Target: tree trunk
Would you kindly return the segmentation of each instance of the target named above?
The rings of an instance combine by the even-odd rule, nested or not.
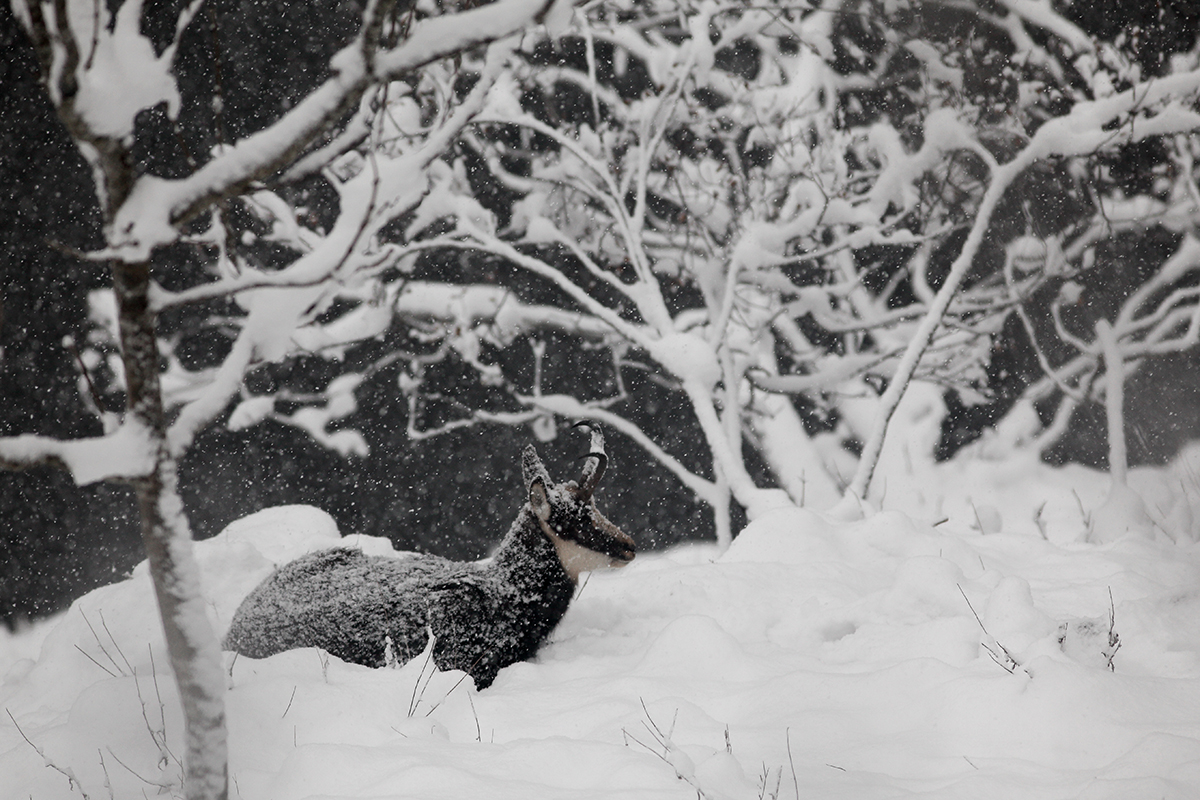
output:
[[[1106,319],[1096,321],[1095,328],[1098,343],[1101,345],[1105,367],[1105,405],[1107,424],[1110,478],[1113,484],[1123,486],[1127,484],[1128,459],[1124,426],[1124,385],[1126,376],[1124,362],[1115,331]]]
[[[176,679],[184,716],[186,740],[183,785],[186,800],[227,800],[227,749],[224,704],[224,682],[219,645],[209,620],[201,591],[199,569],[193,555],[191,533],[177,488],[177,467],[166,441],[166,423],[161,396],[155,316],[149,304],[150,264],[113,262],[112,271],[117,300],[129,414],[146,428],[156,449],[154,473],[135,482],[141,521],[141,532],[167,644],[169,660]]]

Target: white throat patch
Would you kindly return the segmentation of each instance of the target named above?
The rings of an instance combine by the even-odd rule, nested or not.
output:
[[[565,539],[553,532],[549,525],[539,517],[538,521],[543,531],[553,543],[559,559],[572,581],[577,583],[581,574],[599,569],[619,568],[625,566],[625,562],[587,548],[579,544]]]

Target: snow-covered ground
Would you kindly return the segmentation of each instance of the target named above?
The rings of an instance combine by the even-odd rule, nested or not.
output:
[[[593,575],[536,660],[504,669],[492,687],[480,693],[458,673],[432,674],[421,658],[395,671],[350,666],[314,650],[292,651],[261,661],[227,656],[233,799],[304,798],[853,798],[1200,798],[1200,552],[1192,519],[1200,452],[1167,468],[1135,470],[1132,478],[1160,526],[1156,539],[1126,537],[1105,546],[1083,543],[1089,512],[1102,504],[1108,478],[1085,468],[1051,469],[1005,444],[1003,432],[949,464],[915,463],[901,443],[893,449],[882,513],[849,523],[801,510],[778,510],[754,521],[723,555],[706,545],[641,556],[625,570]],[[0,703],[14,719],[0,718],[0,797],[6,798],[153,797],[161,784],[178,793],[181,726],[144,564],[129,580],[88,594],[59,619],[0,642]],[[331,519],[315,509],[290,507],[264,511],[197,545],[215,623],[222,632],[241,598],[277,564],[337,540]],[[344,544],[388,553],[387,541],[351,536]],[[44,636],[39,659],[18,661]]]

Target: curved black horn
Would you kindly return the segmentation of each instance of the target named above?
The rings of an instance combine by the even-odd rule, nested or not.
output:
[[[584,497],[590,497],[599,483],[605,471],[607,464],[607,456],[605,452],[603,435],[598,426],[585,420],[576,423],[571,427],[583,427],[589,429],[591,433],[590,451],[579,458],[586,461],[583,467],[580,482],[580,491]]]

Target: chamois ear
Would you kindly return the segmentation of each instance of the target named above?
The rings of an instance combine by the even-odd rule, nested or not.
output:
[[[533,445],[528,445],[522,453],[522,470],[524,482],[527,491],[531,490],[534,480],[541,480],[546,488],[554,484],[548,472],[539,457]]]
[[[552,483],[550,476],[537,454],[534,446],[530,445],[524,449],[522,456],[522,472],[531,508],[536,516],[544,522],[548,521],[551,512],[548,494],[548,488]]]
[[[550,503],[545,485],[539,477],[530,484],[529,491],[529,500],[530,506],[533,512],[538,518],[544,522],[548,522],[551,514],[551,508]]]

